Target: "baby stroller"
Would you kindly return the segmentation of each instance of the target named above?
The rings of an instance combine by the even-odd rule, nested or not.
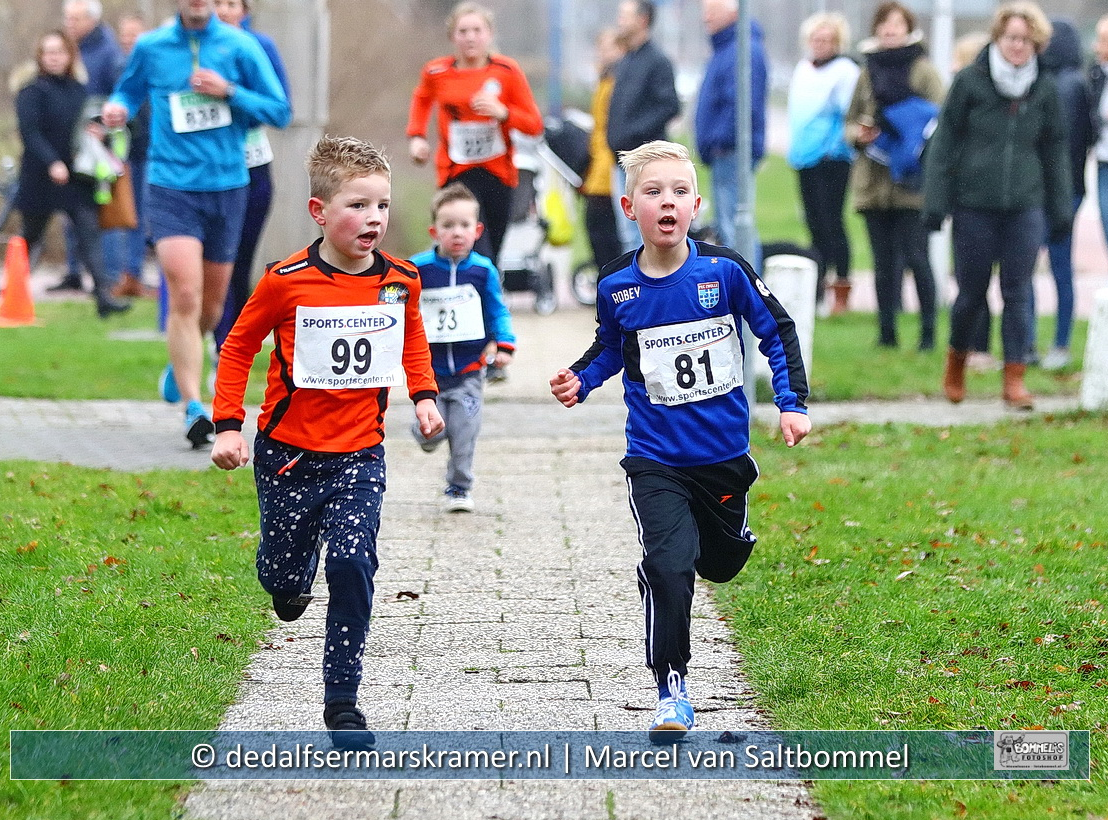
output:
[[[550,315],[557,307],[552,247],[569,242],[563,235],[562,223],[569,217],[567,213],[555,214],[550,211],[570,200],[571,189],[580,183],[580,178],[554,154],[542,139],[529,138],[515,131],[513,138],[516,165],[519,170],[519,182],[513,194],[511,214],[498,259],[504,292],[531,292],[535,293],[534,310],[540,315]]]

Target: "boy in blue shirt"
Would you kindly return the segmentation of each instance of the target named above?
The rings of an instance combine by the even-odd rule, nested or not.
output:
[[[620,154],[620,163],[626,173],[626,193],[620,200],[625,215],[637,223],[645,244],[604,267],[598,284],[596,341],[572,367],[560,370],[550,381],[553,396],[570,408],[621,369],[628,415],[626,457],[620,462],[627,475],[630,503],[644,554],[637,570],[646,623],[646,660],[659,691],[659,703],[650,731],[651,740],[664,743],[683,736],[695,724],[685,680],[690,652],[689,634],[695,575],[720,584],[733,578],[745,564],[757,539],[747,524],[747,494],[759,471],[749,452],[749,408],[742,388],[743,358],[741,323],[746,321],[770,363],[782,434],[790,448],[804,438],[811,428],[804,403],[809,390],[793,321],[747,262],[731,249],[688,240],[688,229],[700,206],[695,169],[684,146],[659,140]]]
[[[479,203],[473,193],[461,183],[453,183],[438,191],[432,201],[432,224],[429,231],[437,246],[410,259],[419,270],[423,286],[421,309],[439,392],[436,403],[446,425],[444,431],[428,441],[413,424],[412,433],[425,452],[432,452],[445,440],[449,442],[450,454],[446,470],[445,511],[450,512],[472,512],[475,506],[471,495],[475,446],[480,429],[486,366],[490,360],[501,369],[509,363],[516,347],[510,314],[502,295],[499,274],[493,262],[472,250],[484,227],[478,219]]]

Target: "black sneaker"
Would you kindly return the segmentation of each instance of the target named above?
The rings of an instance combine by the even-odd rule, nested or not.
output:
[[[311,594],[302,594],[293,597],[277,596],[272,597],[273,608],[276,615],[283,621],[289,622],[297,620],[304,612],[313,599]]]
[[[61,281],[54,285],[47,287],[47,292],[80,291],[84,291],[83,283],[80,276],[67,275]]]
[[[215,430],[214,425],[199,401],[190,401],[186,407],[185,414],[185,435],[191,444],[193,449],[200,449],[213,444]]]
[[[375,745],[375,735],[367,729],[367,724],[363,713],[357,708],[355,699],[349,698],[338,698],[325,703],[324,714],[324,723],[330,734],[334,748],[342,750],[369,750]]]

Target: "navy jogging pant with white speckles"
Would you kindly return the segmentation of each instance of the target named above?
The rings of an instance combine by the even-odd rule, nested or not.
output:
[[[261,533],[256,562],[259,580],[264,589],[274,596],[310,593],[322,552],[329,595],[323,661],[325,700],[357,696],[371,611],[374,575],[378,566],[376,543],[385,484],[384,446],[380,445],[352,453],[334,454],[303,451],[259,434],[255,441],[255,475],[259,504]]]

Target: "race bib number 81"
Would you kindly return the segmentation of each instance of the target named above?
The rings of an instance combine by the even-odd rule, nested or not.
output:
[[[729,315],[641,330],[637,334],[640,356],[640,366],[649,398],[653,404],[674,405],[699,401],[730,392],[743,384],[742,350],[733,316]]]
[[[338,307],[297,307],[293,365],[293,383],[299,388],[332,389],[361,389],[399,386],[405,381],[402,360],[404,341],[404,304]]]

